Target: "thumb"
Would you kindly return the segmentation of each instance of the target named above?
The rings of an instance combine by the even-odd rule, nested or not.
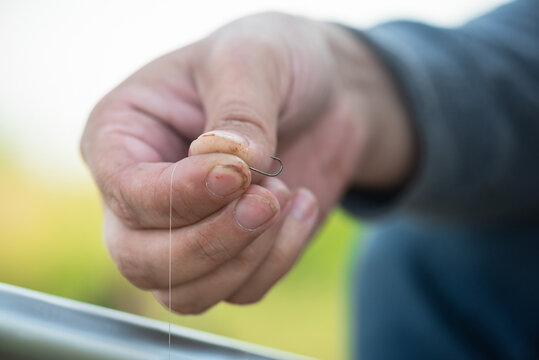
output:
[[[242,158],[248,165],[264,171],[271,171],[273,164],[270,156],[275,154],[277,143],[278,120],[290,85],[289,69],[283,47],[279,44],[274,44],[266,39],[264,41],[244,35],[218,41],[195,70],[197,86],[206,117],[204,132],[190,146],[190,155],[215,152],[230,153]]]

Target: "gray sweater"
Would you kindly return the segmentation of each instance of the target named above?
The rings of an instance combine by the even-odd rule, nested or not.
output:
[[[361,217],[376,218],[382,215],[408,215],[454,222],[485,222],[539,220],[539,0],[519,0],[500,7],[460,27],[448,29],[405,21],[387,23],[356,34],[369,42],[393,75],[409,108],[411,119],[416,130],[420,149],[419,165],[412,179],[400,190],[391,194],[374,193],[364,189],[350,189],[343,201],[344,206]]]

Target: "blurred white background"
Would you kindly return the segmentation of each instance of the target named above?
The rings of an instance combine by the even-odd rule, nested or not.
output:
[[[368,27],[380,22],[399,18],[415,19],[445,26],[455,26],[503,2],[499,0],[457,0],[444,2],[424,0],[395,1],[391,0],[361,1],[293,1],[289,0],[257,1],[240,0],[218,1],[128,0],[60,1],[0,0],[0,151],[9,153],[1,158],[16,159],[19,165],[42,177],[56,182],[80,180],[87,181],[88,177],[78,153],[78,141],[88,114],[96,102],[109,90],[135,70],[157,56],[200,38],[226,22],[245,15],[266,10],[276,10],[345,23],[360,27]]]

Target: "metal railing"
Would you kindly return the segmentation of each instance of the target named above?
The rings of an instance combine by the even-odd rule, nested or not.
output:
[[[169,359],[168,323],[158,321],[122,312],[0,283],[0,359],[19,359],[92,360],[99,359],[116,360]],[[306,360],[310,358],[178,326],[172,325],[172,343],[171,359],[213,359],[263,359]]]

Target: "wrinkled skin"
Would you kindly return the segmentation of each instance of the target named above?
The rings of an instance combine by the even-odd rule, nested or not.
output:
[[[412,160],[413,148],[400,101],[383,69],[367,48],[345,30],[338,27],[287,15],[270,13],[248,17],[229,24],[202,40],[161,57],[140,69],[102,99],[91,114],[81,142],[82,153],[102,194],[105,214],[104,236],[108,248],[121,273],[136,286],[151,290],[158,300],[168,307],[169,191],[172,169],[176,166],[172,183],[173,229],[172,234],[172,310],[182,313],[199,313],[222,301],[242,304],[258,301],[290,269],[309,241],[316,228],[350,185],[390,189],[408,178]],[[267,178],[250,171],[248,165],[268,172],[276,167],[269,155],[276,155],[283,160],[285,168],[279,178]]]

